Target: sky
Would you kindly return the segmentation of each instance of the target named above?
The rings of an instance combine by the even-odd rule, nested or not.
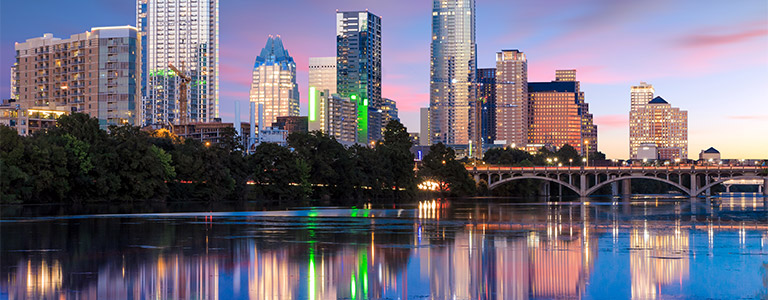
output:
[[[697,158],[701,150],[714,146],[726,158],[768,158],[768,0],[719,1],[713,0],[657,0],[635,1],[598,0],[476,0],[477,66],[481,68],[495,67],[495,53],[503,49],[519,49],[527,54],[529,81],[552,81],[556,69],[575,69],[598,128],[599,149],[610,158],[626,158],[628,154],[628,121],[631,86],[643,81],[654,85],[656,92],[674,106],[688,111],[689,158]],[[234,102],[247,102],[253,63],[270,34],[281,35],[286,48],[295,59],[303,115],[307,110],[308,57],[335,56],[335,11],[367,10],[382,17],[382,96],[396,100],[401,120],[411,132],[419,132],[419,108],[428,106],[432,0],[284,0],[280,1],[220,0],[220,115],[225,122],[234,122]],[[75,0],[0,1],[0,97],[9,98],[10,68],[14,60],[14,43],[51,33],[62,38],[100,26],[135,25],[135,0]]]

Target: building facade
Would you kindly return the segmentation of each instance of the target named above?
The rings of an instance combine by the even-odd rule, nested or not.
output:
[[[336,94],[330,94],[329,90],[317,91],[311,86],[309,95],[310,108],[308,126],[309,131],[320,131],[333,137],[347,146],[358,142],[358,106],[356,102]]]
[[[652,144],[656,145],[658,153],[658,159],[665,160],[688,159],[687,130],[687,112],[671,106],[667,101],[660,97],[655,97],[650,101],[643,105],[638,105],[630,111],[630,121],[635,123],[630,123],[630,151],[632,159],[638,159],[638,146],[645,144]]]
[[[99,119],[100,127],[105,128],[110,125],[139,125],[141,112],[140,99],[140,88],[141,48],[137,28],[129,26],[91,28],[91,31],[73,35],[68,39],[54,38],[52,34],[46,34],[42,37],[34,38],[15,45],[16,54],[15,73],[12,77],[12,95],[18,97],[18,103],[22,110],[34,109],[48,111],[60,111],[84,113]]]
[[[276,122],[272,123],[272,127],[277,129],[286,130],[288,134],[296,132],[307,133],[308,131],[308,118],[305,116],[282,116],[276,118]]]
[[[391,120],[400,120],[398,114],[398,110],[396,105],[396,101],[388,98],[383,98],[381,108],[380,108],[382,119],[381,125],[382,129],[382,133],[383,135],[383,130],[386,126]]]
[[[556,75],[556,80],[551,82],[534,82],[528,83],[529,101],[528,140],[529,144],[550,146],[559,148],[567,144],[573,146],[582,156],[589,152],[596,152],[598,148],[597,137],[597,127],[593,122],[593,116],[589,112],[589,107],[585,100],[584,92],[580,91],[580,83],[575,80],[575,70],[557,70]]]
[[[484,69],[478,69],[477,75],[478,89],[478,98],[480,103],[481,115],[481,131],[483,144],[493,144],[496,138],[496,68],[486,68]]]
[[[309,87],[314,87],[316,91],[321,91],[328,90],[330,94],[337,93],[337,76],[336,57],[310,57],[309,60],[308,74],[309,80]]]
[[[137,26],[141,34],[142,48],[146,50],[142,56],[142,77],[143,121],[144,125],[155,124],[165,125],[178,123],[181,118],[180,101],[187,101],[186,119],[192,122],[210,122],[219,117],[219,0],[137,0]],[[169,68],[170,63],[183,71],[191,80],[187,86],[186,99],[181,99],[180,84],[182,79]]]
[[[381,124],[382,120],[380,110],[382,105],[381,88],[381,17],[367,11],[354,11],[350,12],[336,12],[337,66],[337,93],[342,97],[348,98],[358,104],[358,131],[357,142],[367,144],[369,140],[380,140],[382,131]]]
[[[296,82],[296,65],[293,59],[284,47],[280,36],[269,36],[265,46],[255,60],[249,96],[251,102],[264,105],[264,116],[265,126],[269,126],[276,121],[279,116],[299,116],[299,95],[298,86]],[[262,125],[257,122],[257,127]]]
[[[428,107],[421,107],[420,110],[420,118],[419,145],[424,146],[432,145],[430,140],[431,136],[429,133],[430,132],[429,109]]]
[[[432,16],[431,64],[429,126],[430,142],[436,143],[440,142],[451,145],[468,145],[470,141],[479,138],[479,128],[473,108],[475,106],[476,92],[475,82],[476,78],[475,6],[475,0],[433,0]]]
[[[517,50],[504,50],[497,52],[496,61],[496,141],[503,141],[507,145],[514,145],[518,147],[524,147],[528,140],[528,113],[529,108],[528,101],[527,59],[525,54]]]
[[[640,120],[636,118],[640,116],[636,112],[636,110],[644,106],[653,99],[655,91],[652,85],[642,81],[639,85],[631,87],[630,93],[631,98],[630,107],[629,125],[630,137],[629,143],[630,157],[632,159],[639,159],[637,151],[641,143],[640,136],[632,136],[633,132],[638,133],[641,131],[640,126]]]

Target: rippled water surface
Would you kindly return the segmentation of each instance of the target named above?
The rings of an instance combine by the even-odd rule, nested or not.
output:
[[[629,200],[552,204],[543,203],[511,204],[502,199],[472,199],[430,202],[384,208],[304,208],[286,211],[79,215],[41,218],[4,218],[0,223],[0,298],[21,299],[357,299],[633,299],[768,298],[768,211],[762,198],[702,199],[670,199],[649,197]]]

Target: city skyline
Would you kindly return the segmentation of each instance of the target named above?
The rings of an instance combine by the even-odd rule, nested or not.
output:
[[[703,5],[694,1],[671,4],[655,1],[648,3],[615,3],[611,1],[591,1],[576,3],[552,1],[564,9],[554,13],[546,10],[547,5],[520,3],[514,10],[502,9],[515,4],[499,1],[477,1],[477,68],[488,68],[494,65],[494,52],[513,47],[526,53],[529,60],[529,81],[549,81],[555,69],[577,69],[587,101],[599,127],[600,150],[612,158],[628,158],[628,118],[630,87],[644,81],[652,84],[677,106],[689,112],[689,154],[711,147],[721,150],[724,158],[755,158],[764,156],[768,141],[760,138],[768,125],[767,102],[762,86],[768,77],[768,3],[757,1],[741,3],[737,6],[720,3]],[[269,33],[279,34],[290,39],[286,44],[296,59],[302,115],[307,114],[306,91],[308,56],[332,56],[335,48],[333,16],[336,10],[344,11],[369,9],[379,14],[387,25],[382,33],[383,67],[382,97],[397,99],[401,118],[412,133],[419,130],[419,107],[427,107],[429,100],[429,41],[431,3],[377,3],[373,1],[339,1],[335,3],[314,3],[298,1],[297,5],[259,4],[265,7],[256,19],[247,7],[257,5],[236,1],[221,4],[221,115],[225,122],[234,120],[234,102],[247,100],[252,61]],[[2,3],[1,16],[0,98],[8,97],[14,44],[50,31],[58,39],[99,26],[135,25],[135,1],[96,2],[87,9],[51,1],[46,10],[34,10],[22,3]],[[275,27],[276,20],[296,11],[302,21]],[[32,15],[43,18],[46,22],[28,22]],[[605,43],[618,38],[626,38],[620,43]],[[572,4],[577,10],[567,9]]]

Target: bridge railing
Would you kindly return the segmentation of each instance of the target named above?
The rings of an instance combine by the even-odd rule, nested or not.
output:
[[[700,171],[753,171],[768,170],[768,166],[734,166],[730,165],[702,166],[693,165],[659,166],[591,166],[587,167],[583,166],[545,166],[519,167],[499,165],[481,165],[477,166],[467,166],[466,169],[470,171],[499,172],[509,172],[513,171],[528,172],[544,171],[545,172],[562,172],[585,171],[629,171],[627,172],[639,171],[643,172],[648,171],[668,171],[672,172],[677,171],[691,172]]]

